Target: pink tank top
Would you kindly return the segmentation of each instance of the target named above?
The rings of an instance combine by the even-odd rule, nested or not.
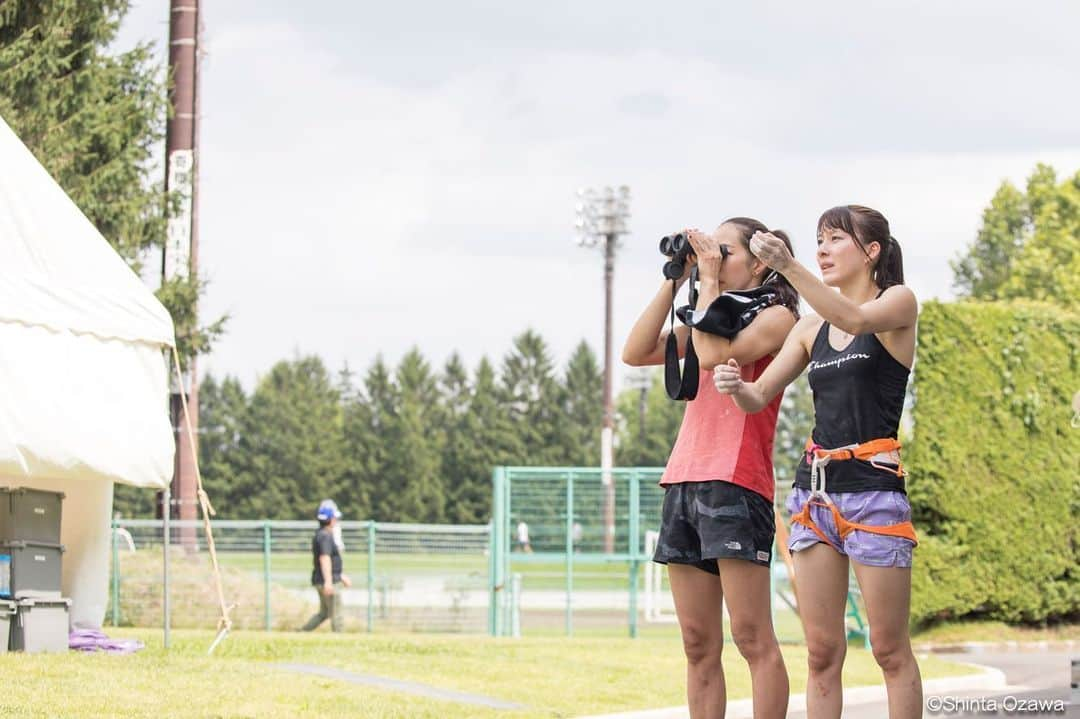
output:
[[[680,429],[660,485],[717,480],[731,482],[755,492],[773,502],[775,485],[772,456],[776,424],[783,392],[779,393],[762,411],[752,414],[743,412],[729,395],[719,394],[713,382],[713,370],[700,371],[699,391],[696,398],[688,403]],[[756,381],[773,359],[770,355],[742,368],[743,381]]]

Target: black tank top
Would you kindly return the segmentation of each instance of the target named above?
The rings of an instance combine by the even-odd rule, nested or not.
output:
[[[808,375],[815,408],[815,426],[812,433],[813,441],[825,449],[832,449],[882,438],[896,438],[910,370],[893,358],[874,334],[857,335],[844,350],[836,351],[829,342],[829,322],[823,322],[813,344]],[[904,481],[893,473],[873,466],[867,461],[854,459],[832,462],[826,467],[826,491],[830,493],[879,490],[904,492]],[[804,454],[796,470],[795,487],[810,489],[810,466]]]

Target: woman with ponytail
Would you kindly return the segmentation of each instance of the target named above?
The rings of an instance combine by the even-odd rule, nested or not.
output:
[[[700,286],[695,307],[683,308],[690,325],[674,328],[679,358],[696,350],[701,376],[689,378],[698,393],[688,405],[660,485],[665,487],[662,524],[654,561],[666,564],[687,660],[687,691],[690,715],[694,719],[722,717],[726,709],[726,688],[721,659],[723,640],[723,606],[726,600],[734,643],[750,667],[755,718],[778,719],[786,715],[789,680],[771,621],[769,568],[775,529],[773,502],[774,480],[771,458],[780,395],[761,414],[749,416],[716,391],[712,380],[713,368],[732,360],[743,366],[746,380],[756,380],[769,365],[797,320],[798,296],[788,281],[750,253],[750,238],[756,233],[768,233],[767,227],[755,219],[737,217],[726,221],[710,236],[692,229],[686,232],[694,251],[680,280],[666,280],[631,330],[623,352],[623,362],[635,366],[664,364],[669,332],[664,331],[675,291],[689,279],[695,258]],[[732,297],[752,296],[755,309],[736,318],[743,327],[729,337],[707,332],[694,315],[705,316]],[[777,230],[770,234],[783,243],[787,237]]]
[[[817,314],[801,318],[770,367],[757,380],[747,381],[735,362],[715,370],[716,389],[730,396],[744,412],[760,412],[807,367],[815,408],[815,426],[797,470],[794,490],[786,503],[794,521],[789,543],[794,562],[798,604],[808,647],[807,716],[811,719],[836,719],[842,715],[841,673],[847,644],[844,624],[850,559],[866,605],[872,649],[885,677],[891,719],[923,717],[921,679],[908,634],[912,551],[917,542],[906,493],[897,432],[909,373],[914,357],[918,308],[913,292],[903,284],[902,253],[885,217],[878,211],[856,204],[826,210],[817,223],[817,258],[821,279],[793,258],[789,244],[770,233],[759,233],[750,241],[753,255],[784,276]]]

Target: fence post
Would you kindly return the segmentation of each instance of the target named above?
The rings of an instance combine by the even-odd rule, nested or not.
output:
[[[367,622],[366,631],[372,634],[374,625],[374,594],[375,572],[375,550],[376,526],[374,520],[369,520],[367,524]]]
[[[501,574],[501,581],[507,588],[511,578],[511,539],[510,534],[512,481],[511,476],[504,468],[502,481],[503,487],[503,515],[505,520],[502,527],[503,566]],[[502,597],[504,608],[500,622],[504,636],[509,623],[511,607],[507,599],[508,591],[503,590]]]
[[[520,613],[520,596],[522,581],[522,576],[519,572],[512,575],[510,599],[511,603],[511,610],[510,633],[513,638],[521,638]]]
[[[566,554],[565,562],[566,582],[565,629],[566,636],[573,636],[573,616],[572,607],[574,563],[573,559],[574,549],[573,533],[574,515],[574,483],[575,477],[573,472],[569,472],[567,477],[566,496],[566,514],[567,518],[566,525],[565,550]]]
[[[635,470],[629,475],[629,535],[628,539],[630,560],[629,629],[630,638],[636,638],[638,634],[638,592],[640,541],[639,533],[639,513],[640,496],[639,473]]]
[[[172,503],[170,487],[166,487],[162,493],[162,503],[163,557],[163,645],[165,649],[170,649],[170,622],[171,618],[170,593],[169,552],[171,542],[170,519]]]
[[[119,626],[120,614],[119,605],[120,591],[120,585],[119,574],[120,570],[118,546],[118,529],[119,525],[118,520],[114,518],[112,522],[112,623],[114,627]]]
[[[492,481],[493,498],[492,507],[492,524],[489,603],[489,634],[496,637],[501,636],[500,593],[502,591],[504,560],[503,528],[507,521],[504,512],[503,494],[504,488],[504,472],[502,467],[497,467],[493,470]]]
[[[272,549],[271,526],[269,520],[265,520],[263,524],[264,571],[265,609],[265,631],[272,631],[271,581],[272,570],[271,565]]]

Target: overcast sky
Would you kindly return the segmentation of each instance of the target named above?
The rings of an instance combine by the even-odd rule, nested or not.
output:
[[[679,226],[713,227],[729,215],[750,215],[791,233],[801,260],[812,262],[816,219],[833,204],[864,203],[885,212],[904,250],[906,276],[920,299],[951,296],[949,261],[973,238],[983,209],[1002,179],[1021,183],[1040,160],[1070,174],[1080,168],[1079,4],[1060,2],[667,3],[619,2],[406,2],[202,0],[205,60],[202,73],[200,270],[212,281],[202,309],[207,319],[230,313],[228,332],[201,367],[238,376],[249,388],[277,359],[317,352],[335,371],[346,363],[363,372],[379,352],[393,364],[414,344],[438,367],[456,349],[472,367],[483,354],[499,361],[515,334],[530,326],[546,337],[560,366],[583,337],[602,352],[602,257],[574,245],[575,190],[583,185],[628,184],[632,193],[630,230],[616,264],[615,353],[641,308],[661,284],[658,237]],[[135,0],[117,45],[146,40],[167,43],[168,0]]]

